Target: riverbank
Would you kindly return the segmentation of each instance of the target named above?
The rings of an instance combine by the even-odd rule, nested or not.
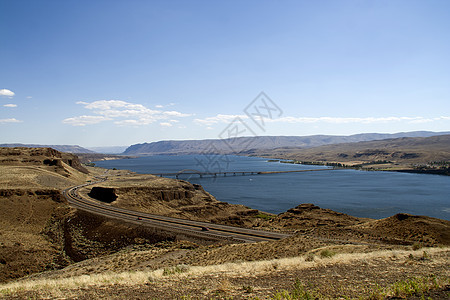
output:
[[[387,171],[396,172],[411,173],[422,174],[443,175],[450,176],[450,168],[446,167],[438,166],[440,167],[432,166],[428,167],[424,166],[409,166],[391,162],[383,161],[376,161],[361,163],[359,161],[353,162],[345,162],[341,161],[335,162],[307,161],[299,161],[280,159],[269,159],[268,162],[274,162],[294,164],[310,165],[319,166],[327,166],[335,168],[360,170],[367,171]]]

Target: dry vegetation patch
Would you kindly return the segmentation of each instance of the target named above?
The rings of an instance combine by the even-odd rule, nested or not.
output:
[[[292,292],[292,284],[298,281],[309,290],[320,294],[323,298],[371,296],[375,293],[393,293],[391,288],[396,282],[409,280],[413,278],[423,278],[431,275],[448,284],[448,261],[450,252],[449,248],[429,248],[419,251],[406,250],[376,251],[367,253],[337,254],[328,258],[315,257],[312,261],[303,256],[263,261],[230,263],[207,266],[192,266],[184,265],[152,271],[144,271],[76,276],[64,279],[44,279],[23,281],[0,286],[0,292],[6,297],[54,297],[61,294],[72,295],[68,298],[80,298],[85,299],[101,293],[108,298],[141,297],[163,299],[185,297],[191,296],[195,298],[230,297],[237,299],[249,297],[256,299],[267,299],[278,296],[282,290],[288,291],[285,295]],[[429,260],[422,260],[424,250],[428,252]],[[401,287],[396,290],[402,291]]]

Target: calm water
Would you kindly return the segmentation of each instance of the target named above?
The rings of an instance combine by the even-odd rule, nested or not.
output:
[[[201,178],[197,175],[180,175],[180,179],[200,184],[219,200],[235,204],[243,204],[249,207],[272,213],[281,213],[302,203],[312,203],[318,206],[360,217],[383,218],[401,212],[419,215],[425,215],[450,220],[450,176],[445,176],[401,173],[393,172],[371,172],[351,170],[326,170],[328,171],[259,175],[232,176],[222,177],[205,177]],[[126,169],[140,173],[150,173],[177,172],[186,169],[218,171],[276,171],[325,168],[324,167],[287,164],[276,162],[268,162],[267,159],[250,157],[228,156],[226,160],[218,160],[213,157],[187,155],[189,156],[154,156],[131,159],[95,162],[97,166],[108,168]],[[213,166],[206,168],[208,164]]]

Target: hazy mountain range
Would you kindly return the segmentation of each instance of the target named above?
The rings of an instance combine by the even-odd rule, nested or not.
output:
[[[28,144],[15,143],[5,144],[0,144],[0,147],[49,147],[62,152],[77,153],[91,153],[116,154],[133,155],[188,154],[211,153],[224,153],[228,154],[237,153],[253,153],[257,150],[265,150],[281,148],[310,148],[333,144],[351,143],[408,137],[427,137],[450,134],[449,132],[414,131],[416,132],[404,132],[392,134],[368,133],[358,134],[346,136],[324,135],[298,136],[270,136],[248,137],[240,137],[232,139],[179,140],[172,140],[138,144],[129,146],[101,147],[89,147],[89,149],[76,145],[50,145]]]
[[[97,153],[108,154],[120,154],[124,152],[128,147],[129,146],[108,146],[104,147],[87,147],[88,149],[93,151]]]
[[[162,141],[149,143],[137,144],[130,146],[122,154],[129,155],[147,155],[170,154],[187,154],[210,153],[238,153],[253,152],[250,150],[257,149],[262,150],[266,149],[287,148],[309,148],[332,144],[349,143],[408,137],[427,137],[439,135],[450,134],[450,132],[440,132],[417,131],[413,132],[404,132],[392,134],[366,133],[347,136],[320,135],[304,136],[271,136],[249,137],[240,137],[232,139],[185,140],[181,141]]]

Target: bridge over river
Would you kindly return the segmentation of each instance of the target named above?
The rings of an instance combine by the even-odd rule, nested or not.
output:
[[[162,177],[167,177],[174,176],[177,178],[182,175],[197,175],[201,178],[204,176],[209,176],[213,177],[222,176],[226,177],[227,176],[234,176],[257,175],[273,174],[286,173],[298,173],[305,172],[326,171],[335,170],[335,168],[326,168],[322,169],[313,169],[301,170],[279,171],[238,171],[216,172],[204,172],[196,170],[188,169],[182,170],[178,172],[156,173],[151,174]]]

